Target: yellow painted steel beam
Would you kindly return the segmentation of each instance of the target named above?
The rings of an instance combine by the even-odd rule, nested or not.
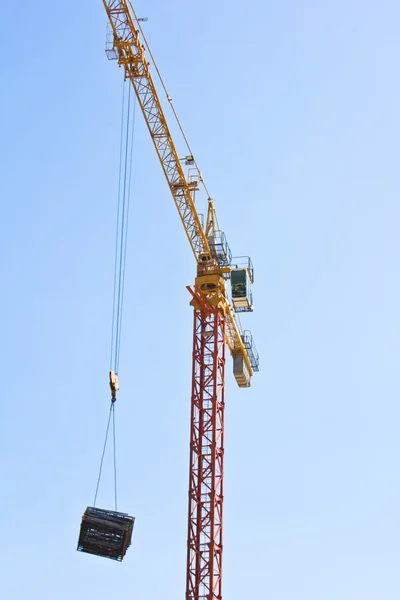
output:
[[[209,244],[193,201],[193,187],[187,181],[168,126],[149,68],[149,64],[145,55],[145,51],[128,4],[127,0],[102,0],[114,35],[114,49],[117,54],[119,64],[124,68],[125,78],[131,81],[165,175],[193,252],[197,261],[200,254],[210,253]]]
[[[253,374],[253,370],[248,352],[244,345],[239,329],[235,315],[232,308],[228,302],[226,310],[226,341],[231,355],[238,354],[243,354],[245,361],[249,371],[250,376],[254,375]]]
[[[199,259],[206,254],[211,258],[208,236],[218,228],[218,222],[213,201],[209,199],[206,233],[203,228],[194,203],[194,186],[187,181],[156,90],[145,54],[145,47],[141,40],[139,31],[135,25],[135,16],[129,0],[103,0],[113,34],[113,46],[119,65],[124,68],[125,78],[131,81],[138,101],[175,203],[200,271],[204,270],[204,266]],[[227,300],[225,291],[221,307],[226,316],[226,341],[231,354],[243,354],[250,374],[254,374],[249,355],[244,345],[240,331],[239,319]],[[220,274],[230,272],[230,267],[220,268],[215,265],[206,268],[207,273]],[[203,291],[207,298],[208,293]]]

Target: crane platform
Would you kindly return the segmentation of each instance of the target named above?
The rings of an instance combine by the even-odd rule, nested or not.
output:
[[[82,519],[77,549],[79,551],[119,561],[123,559],[129,546],[130,546],[135,518],[120,512],[105,510],[93,507],[87,507]]]

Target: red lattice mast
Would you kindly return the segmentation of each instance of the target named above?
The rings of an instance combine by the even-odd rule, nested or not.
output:
[[[222,600],[222,550],[223,528],[223,469],[224,447],[224,382],[225,360],[225,317],[221,310],[211,305],[203,295],[203,302],[195,307],[194,316],[194,332],[193,355],[191,420],[189,495],[186,600]]]

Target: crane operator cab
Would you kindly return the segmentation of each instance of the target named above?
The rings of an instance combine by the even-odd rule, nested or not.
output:
[[[249,312],[253,311],[253,303],[251,285],[254,280],[254,271],[250,257],[239,257],[232,259],[231,278],[231,283],[232,303],[236,312]]]

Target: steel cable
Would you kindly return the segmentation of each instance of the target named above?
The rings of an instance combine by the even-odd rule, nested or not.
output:
[[[105,438],[102,455],[100,465],[99,473],[97,483],[96,490],[94,498],[93,507],[95,507],[101,478],[102,473],[102,469],[106,448],[107,444],[108,434],[113,406],[113,403],[111,403],[109,414],[108,422],[106,432]]]

